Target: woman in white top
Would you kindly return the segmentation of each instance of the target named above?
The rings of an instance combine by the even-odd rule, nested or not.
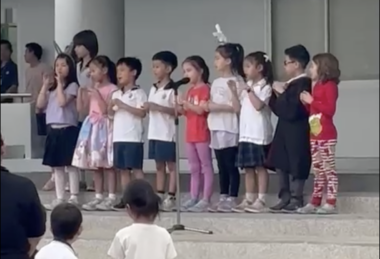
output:
[[[240,44],[230,43],[226,43],[218,46],[215,52],[215,58],[214,63],[220,77],[213,81],[210,92],[210,102],[205,104],[204,109],[209,112],[208,123],[211,135],[211,141],[210,146],[214,149],[219,171],[220,183],[220,200],[216,205],[209,207],[208,203],[198,207],[198,212],[207,209],[213,212],[217,211],[222,212],[231,212],[238,194],[240,182],[240,174],[235,162],[237,151],[239,129],[238,124],[238,114],[240,111],[240,103],[237,91],[229,86],[231,81],[235,81],[244,76],[243,68],[244,50]]]
[[[266,208],[265,203],[265,196],[267,191],[268,179],[268,173],[265,164],[270,145],[273,137],[273,129],[271,119],[271,111],[268,105],[272,93],[273,75],[272,65],[266,53],[260,51],[251,53],[245,57],[244,64],[244,70],[247,83],[241,81],[239,84],[241,90],[240,97],[241,104],[239,138],[239,144],[237,160],[237,166],[245,170],[245,189],[246,193],[245,198],[233,211],[238,212],[250,212],[255,213],[264,212]]]

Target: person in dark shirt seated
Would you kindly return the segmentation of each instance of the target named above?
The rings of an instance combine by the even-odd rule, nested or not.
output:
[[[1,39],[1,94],[6,93],[17,93],[18,87],[18,70],[17,65],[12,61],[11,56],[13,51],[11,43],[7,40]],[[5,98],[1,97],[1,103],[12,103],[14,99],[10,98]]]
[[[35,252],[38,244],[46,229],[46,213],[40,201],[35,185],[28,179],[11,173],[1,165],[1,218],[1,259],[29,259]],[[4,151],[4,143],[1,136],[1,158],[3,157]]]

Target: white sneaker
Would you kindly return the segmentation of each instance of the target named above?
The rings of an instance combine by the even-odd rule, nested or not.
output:
[[[68,201],[68,203],[75,205],[79,207],[79,203],[78,198],[77,196],[72,196]]]
[[[173,196],[167,196],[163,202],[162,205],[162,210],[166,212],[170,212],[174,211],[176,204],[176,198]]]
[[[244,213],[246,208],[252,205],[253,203],[247,199],[243,199],[241,203],[234,208],[232,208],[232,212],[239,213]]]
[[[61,199],[56,199],[54,200],[49,204],[44,205],[45,209],[48,211],[52,211],[56,206],[60,204],[65,203],[65,200]]]
[[[91,201],[87,203],[82,205],[82,209],[86,211],[96,211],[97,209],[97,205],[101,204],[103,200],[104,199],[100,199],[96,198]]]
[[[266,206],[265,202],[260,199],[256,199],[256,201],[251,205],[246,207],[245,210],[246,212],[253,213],[263,213],[267,211],[268,210]]]
[[[117,203],[116,199],[106,198],[105,200],[96,206],[96,209],[100,211],[113,211],[113,208]]]

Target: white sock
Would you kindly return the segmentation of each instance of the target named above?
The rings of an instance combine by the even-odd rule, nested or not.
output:
[[[78,199],[78,195],[76,194],[71,194],[70,199]]]
[[[55,179],[54,184],[55,182],[56,197],[57,199],[62,200],[64,199],[65,191],[65,174],[64,167],[57,167],[55,168],[54,169],[54,175]]]
[[[79,174],[78,169],[74,167],[68,166],[66,169],[68,173],[69,179],[70,194],[75,195],[79,194]]]
[[[116,194],[113,193],[109,193],[108,198],[112,200],[116,200]]]
[[[96,193],[95,196],[96,200],[97,199],[103,200],[103,194]]]
[[[246,199],[250,202],[254,202],[255,200],[255,196],[257,196],[253,193],[246,193]]]
[[[266,199],[266,194],[264,193],[259,193],[258,195],[258,199],[265,203]]]

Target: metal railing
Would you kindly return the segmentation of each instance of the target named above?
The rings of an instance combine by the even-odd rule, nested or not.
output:
[[[26,102],[30,102],[30,98],[33,96],[29,93],[4,93],[6,94],[1,94],[1,100],[6,99],[10,99],[19,100],[22,102],[20,103],[25,103],[25,99],[28,98]]]

